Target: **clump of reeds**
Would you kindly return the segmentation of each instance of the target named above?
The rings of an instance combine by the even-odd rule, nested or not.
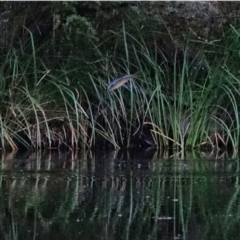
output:
[[[238,146],[239,126],[238,109],[239,87],[239,80],[235,75],[238,69],[234,69],[235,73],[231,73],[229,69],[225,66],[228,61],[230,65],[231,59],[220,51],[227,50],[224,46],[216,45],[212,45],[208,48],[214,49],[213,54],[216,55],[214,51],[218,51],[218,57],[204,56],[202,51],[193,58],[188,46],[183,49],[176,49],[175,56],[170,67],[167,61],[160,64],[155,57],[159,52],[157,44],[153,51],[128,33],[124,32],[122,38],[122,45],[120,44],[119,48],[124,47],[126,56],[122,58],[117,59],[118,68],[124,72],[129,74],[138,71],[138,79],[129,82],[126,88],[117,89],[115,92],[110,92],[104,91],[104,80],[93,76],[91,77],[99,104],[98,115],[104,118],[108,133],[111,133],[112,142],[120,144],[126,144],[130,147],[133,140],[133,136],[137,134],[144,139],[146,135],[145,130],[149,132],[152,139],[148,144],[165,147],[169,146],[183,149],[186,147],[196,147],[225,148],[231,145],[235,150]],[[106,76],[108,84],[114,76]],[[116,71],[112,65],[111,72]],[[183,54],[179,59],[179,52]],[[126,138],[126,143],[122,140]]]
[[[21,146],[38,149],[42,147],[47,148],[58,148],[61,146],[65,146],[69,148],[78,147],[81,141],[87,143],[85,140],[89,123],[86,120],[88,116],[82,107],[82,99],[77,89],[72,89],[68,86],[68,82],[62,78],[58,79],[37,56],[37,51],[35,48],[31,32],[30,37],[32,45],[31,55],[23,54],[20,50],[18,51],[11,46],[5,53],[5,59],[2,59],[2,63],[0,73],[1,77],[0,96],[1,111],[0,112],[0,129],[1,147],[5,149],[8,148],[15,149]]]
[[[94,46],[95,55],[94,63],[84,63],[88,72],[83,74],[83,67],[72,68],[67,58],[66,69],[61,66],[57,71],[49,68],[51,62],[44,62],[38,55],[32,35],[29,31],[31,43],[31,54],[27,55],[10,46],[1,59],[0,112],[0,127],[1,147],[15,149],[22,145],[28,148],[74,148],[112,145],[116,148],[152,145],[159,147],[170,147],[183,149],[187,147],[203,147],[218,148],[230,146],[237,150],[239,143],[239,89],[238,66],[232,62],[235,56],[233,46],[226,40],[227,47],[223,44],[204,46],[213,51],[203,54],[202,50],[193,57],[188,44],[182,49],[176,49],[171,62],[164,60],[159,62],[158,55],[162,54],[156,42],[152,45],[147,45],[142,38],[130,35],[123,24],[122,34],[111,33],[118,36],[116,44],[111,54],[100,46]],[[111,91],[107,91],[108,84],[121,75],[129,75],[137,73],[136,79],[131,79],[120,88]],[[237,29],[233,29],[232,36],[238,35]]]

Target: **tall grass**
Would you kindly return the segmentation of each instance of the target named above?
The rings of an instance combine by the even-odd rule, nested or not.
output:
[[[85,62],[79,59],[80,67],[76,66],[76,58],[61,59],[59,66],[39,57],[40,50],[34,44],[33,36],[30,31],[31,51],[25,53],[23,49],[17,50],[11,44],[8,50],[4,52],[0,72],[1,81],[0,88],[0,101],[1,107],[0,118],[1,148],[17,149],[20,145],[29,148],[55,148],[66,147],[72,149],[80,147],[107,146],[111,145],[116,148],[151,145],[181,149],[197,147],[220,148],[230,146],[237,150],[239,143],[239,84],[238,67],[235,63],[236,52],[231,44],[232,40],[238,37],[238,31],[232,27],[229,37],[216,45],[208,45],[201,43],[199,53],[193,55],[191,51],[191,42],[187,42],[185,48],[176,48],[171,60],[165,57],[155,40],[152,44],[145,42],[141,36],[134,36],[128,33],[124,21],[121,33],[111,32],[108,41],[115,44],[111,51],[106,51],[107,42],[98,45],[92,44],[96,58],[91,62]],[[137,77],[114,91],[107,91],[107,85],[119,75],[133,74],[137,72]]]
[[[224,51],[228,51],[226,47],[218,45],[212,45],[213,53],[221,56],[208,62],[205,58],[196,56],[192,61],[191,56],[188,46],[181,50],[176,49],[175,56],[171,66],[166,62],[159,63],[156,59],[158,48],[156,45],[153,52],[147,48],[145,43],[140,42],[134,37],[123,31],[122,40],[122,46],[118,38],[119,48],[125,47],[126,57],[110,60],[118,62],[118,68],[124,70],[125,74],[138,72],[138,79],[131,81],[127,88],[122,88],[113,93],[108,94],[106,99],[99,97],[103,101],[110,102],[112,107],[110,117],[112,120],[111,125],[116,136],[123,136],[122,129],[127,129],[127,146],[129,146],[133,135],[142,131],[145,126],[150,126],[148,129],[151,134],[153,139],[157,146],[170,146],[183,149],[186,147],[204,147],[217,148],[230,146],[237,150],[239,143],[239,119],[238,115],[239,81],[238,77],[223,67],[228,61],[231,65],[231,59],[227,60]],[[179,53],[183,54],[179,59]],[[237,68],[233,71],[237,74]],[[112,79],[109,76],[105,79]],[[102,109],[107,110],[107,106]],[[213,59],[211,55],[209,59]]]
[[[32,50],[33,54],[25,58],[12,47],[10,47],[2,66],[1,71],[1,89],[0,93],[1,105],[1,147],[15,149],[21,146],[29,148],[39,148],[43,147],[48,148],[58,147],[62,145],[72,148],[78,146],[78,142],[86,133],[85,121],[88,117],[82,106],[77,94],[71,89],[66,86],[66,82],[57,79],[45,66],[40,59],[35,59],[32,65],[32,60],[37,55],[37,51],[33,46]]]

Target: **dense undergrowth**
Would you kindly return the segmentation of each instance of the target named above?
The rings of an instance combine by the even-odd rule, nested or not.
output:
[[[0,89],[0,126],[1,148],[5,149],[28,148],[78,148],[105,147],[112,146],[116,148],[145,146],[168,147],[183,149],[187,147],[192,148],[225,148],[230,147],[237,150],[239,143],[239,110],[240,86],[238,61],[239,37],[239,31],[233,27],[220,39],[214,42],[192,41],[188,38],[182,47],[175,47],[174,51],[166,54],[154,38],[151,43],[143,37],[138,29],[134,35],[127,30],[123,21],[119,32],[109,31],[104,41],[100,43],[89,37],[87,45],[89,53],[87,59],[71,45],[61,46],[62,51],[53,55],[47,53],[57,50],[56,43],[37,45],[31,31],[24,27],[24,31],[28,34],[28,42],[17,44],[13,42],[6,48],[1,48]],[[118,76],[137,73],[137,78],[128,82],[122,87],[114,91],[107,91],[107,85]],[[174,45],[173,38],[170,33],[168,37]],[[196,49],[193,55],[192,46]],[[63,49],[67,52],[65,57]]]

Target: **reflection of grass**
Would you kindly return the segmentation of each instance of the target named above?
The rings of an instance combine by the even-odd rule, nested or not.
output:
[[[238,203],[239,190],[238,185],[237,161],[212,160],[184,159],[162,159],[154,162],[155,166],[149,169],[139,169],[137,160],[127,159],[125,167],[120,170],[113,166],[114,159],[105,159],[100,165],[96,164],[94,169],[84,166],[90,161],[89,157],[82,159],[80,165],[68,156],[60,161],[57,153],[54,155],[42,156],[39,161],[39,166],[46,166],[46,168],[35,166],[30,169],[15,173],[1,176],[2,186],[0,193],[1,203],[0,211],[1,219],[1,225],[17,226],[18,234],[24,234],[28,231],[35,231],[40,238],[44,238],[45,234],[53,234],[60,237],[63,233],[74,238],[80,231],[87,239],[99,237],[106,239],[117,237],[121,239],[137,239],[141,238],[148,239],[158,238],[162,236],[191,236],[191,240],[204,236],[209,239],[215,236],[225,236],[227,240],[234,233],[238,233],[237,221],[239,220]],[[91,163],[92,167],[98,160],[92,159]],[[53,167],[49,169],[46,163],[49,163]],[[54,168],[58,169],[57,176]],[[7,208],[8,215],[4,214]],[[29,156],[31,160],[34,156]],[[2,229],[2,233],[6,230]]]
[[[233,28],[222,44],[205,46],[206,51],[205,57],[200,49],[193,60],[189,49],[192,43],[188,43],[183,50],[176,49],[171,62],[166,60],[159,63],[158,55],[163,55],[159,49],[156,41],[149,45],[140,37],[134,36],[128,33],[123,22],[122,33],[109,33],[110,38],[98,46],[93,45],[95,59],[91,62],[85,62],[81,60],[82,66],[71,68],[71,59],[62,60],[57,69],[47,69],[51,62],[46,62],[38,56],[41,49],[37,49],[34,43],[33,34],[29,32],[31,43],[31,54],[24,54],[11,46],[2,59],[0,94],[0,102],[1,106],[0,117],[1,147],[15,149],[22,145],[29,148],[58,148],[63,147],[71,149],[82,147],[102,146],[110,144],[117,148],[124,146],[131,147],[145,143],[160,146],[168,146],[178,149],[207,146],[214,149],[229,146],[237,150],[239,143],[239,119],[238,115],[239,91],[238,66],[235,62],[236,52],[232,42],[237,46],[238,31]],[[114,91],[107,91],[106,86],[116,77],[117,73],[128,74],[137,73],[137,78]],[[113,50],[108,52],[104,48],[108,41],[112,43],[114,38],[116,42]],[[203,48],[203,43],[198,49]],[[82,71],[87,68],[87,72]]]

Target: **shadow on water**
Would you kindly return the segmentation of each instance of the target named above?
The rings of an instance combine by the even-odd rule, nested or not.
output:
[[[44,152],[2,155],[0,177],[1,184],[0,197],[1,201],[0,208],[0,239],[219,239],[237,239],[240,233],[239,222],[240,211],[239,202],[240,193],[239,174],[239,158],[237,154],[221,153],[217,152],[205,153],[186,152],[183,157],[183,153],[169,152],[158,152],[154,149],[147,149],[143,151],[130,151],[86,153],[60,152]]]

